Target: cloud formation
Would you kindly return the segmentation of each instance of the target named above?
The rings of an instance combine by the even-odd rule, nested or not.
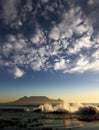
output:
[[[74,1],[62,0],[58,0],[52,2],[48,0],[36,1],[30,0],[26,1],[18,0],[3,0],[0,6],[1,10],[0,19],[1,17],[0,26],[1,24],[0,37],[0,67],[4,67],[8,70],[12,67],[12,72],[16,78],[22,77],[28,68],[29,68],[35,71],[41,71],[39,70],[48,71],[46,70],[60,71],[64,73],[76,73],[74,72],[81,73],[87,71],[99,71],[99,34],[97,26],[98,26],[99,10],[99,2],[96,0],[83,0],[79,1],[75,0]],[[92,13],[87,13],[90,11]]]
[[[2,17],[4,18],[4,22],[7,24],[9,24],[15,20],[17,19],[18,15],[18,11],[17,7],[20,1],[18,0],[8,0],[10,1],[6,0],[3,0],[2,3],[3,14]]]
[[[19,68],[15,68],[14,71],[15,78],[19,78],[23,76],[24,75],[24,71],[20,70]]]

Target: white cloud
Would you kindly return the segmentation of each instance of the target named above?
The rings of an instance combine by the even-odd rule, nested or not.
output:
[[[53,55],[59,56],[59,50],[62,46],[62,43],[61,45],[60,41],[54,41],[56,42],[52,42],[50,46],[48,46],[48,50],[49,56],[55,56]]]
[[[37,25],[36,30],[35,36],[34,34],[30,39],[30,41],[34,44],[38,45],[44,43],[45,41],[45,37],[44,33],[41,28]]]
[[[6,23],[8,24],[9,23],[15,20],[16,19],[18,14],[17,13],[17,5],[19,4],[19,0],[3,0],[3,14],[5,22]]]
[[[42,61],[39,59],[35,61],[34,60],[31,64],[31,67],[32,69],[37,71],[41,70],[42,65]]]
[[[77,59],[79,60],[75,61],[74,65],[68,70],[64,71],[70,73],[77,73],[75,72],[79,73],[82,73],[86,71],[99,71],[99,59],[94,59],[93,61],[89,61],[89,58],[91,57],[87,57],[83,55],[82,55]]]
[[[13,72],[15,77],[15,78],[19,78],[23,76],[24,75],[24,71],[16,67]]]
[[[94,4],[94,1],[92,0],[88,0],[88,4],[90,5]]]
[[[98,60],[99,60],[99,49],[95,51],[92,56],[93,57]]]
[[[49,38],[53,39],[54,40],[59,40],[60,36],[59,28],[58,28],[55,26],[51,31],[49,34]]]
[[[39,43],[40,39],[39,36],[35,35],[37,36],[33,36],[31,39],[31,42],[34,43]]]
[[[61,39],[61,41],[64,39],[68,39],[72,37],[74,33],[75,34],[79,36],[84,35],[82,34],[87,33],[87,35],[91,35],[93,32],[92,26],[90,25],[89,24],[87,18],[84,16],[82,11],[80,7],[78,6],[76,7],[70,8],[68,11],[63,13],[62,16],[62,21],[56,26],[55,24],[54,26],[51,30],[49,34],[49,38],[54,39],[52,40],[57,40]]]
[[[68,43],[66,39],[64,39],[60,42],[62,42],[63,48],[64,49],[66,49],[68,47],[69,43],[69,41]]]
[[[70,9],[65,11],[65,9],[61,15],[61,21],[57,24],[53,21],[50,22],[53,23],[53,27],[48,30],[46,29],[44,30],[43,26],[40,25],[38,21],[36,21],[35,28],[35,34],[32,34],[28,37],[24,37],[24,33],[16,34],[17,35],[8,34],[4,44],[1,44],[0,51],[1,56],[0,61],[0,66],[6,66],[11,68],[11,67],[15,66],[13,73],[16,77],[21,77],[24,75],[25,71],[20,70],[19,67],[27,67],[27,66],[35,71],[46,70],[52,69],[57,71],[61,71],[65,73],[76,73],[76,72],[80,73],[91,70],[92,71],[99,71],[99,40],[99,36],[97,35],[94,36],[94,30],[93,25],[89,23],[87,16],[85,15],[80,6],[77,6],[71,5]],[[5,4],[3,8],[3,9],[5,16],[4,16],[6,21],[9,22],[14,19],[16,18],[15,22],[16,22],[18,26],[22,26],[23,24],[20,18],[17,19],[17,9],[16,5],[18,4],[15,0],[13,1],[11,0]],[[32,8],[32,0],[29,0],[24,6],[24,16],[26,19],[26,14],[27,12],[31,12]],[[54,11],[54,6],[47,5],[45,4],[45,6],[46,10],[48,10],[52,12]],[[43,13],[42,11],[42,17],[50,18],[45,10]],[[48,2],[48,0],[42,0],[43,4]],[[91,0],[89,0],[89,4],[93,4]],[[37,4],[37,8],[40,8],[40,4]],[[35,16],[36,11],[31,15]],[[12,20],[10,20],[10,16],[12,13],[11,19]],[[10,4],[11,2],[11,5],[7,5],[7,3]],[[11,10],[10,12],[10,8],[11,6]]]
[[[6,43],[3,47],[2,52],[3,50],[3,53],[7,58],[11,52],[13,48],[11,44],[10,43]]]
[[[16,41],[16,37],[13,35],[10,34],[7,36],[8,42],[12,42],[11,43]]]
[[[89,68],[90,70],[98,72],[99,70],[99,58],[98,60],[94,60],[90,65],[89,63]]]
[[[71,68],[70,72],[73,72],[71,73],[76,72],[81,72],[81,73],[87,70],[88,69],[89,69],[88,63],[89,64],[88,58],[87,58],[82,55],[81,55],[77,61],[76,62],[74,67],[72,68]]]
[[[47,53],[45,47],[41,47],[41,49],[40,47],[38,51],[40,56],[42,57],[46,55]]]
[[[59,60],[61,61],[55,63],[54,68],[56,70],[64,70],[66,68],[66,64],[64,59]]]
[[[78,39],[74,40],[73,47],[68,48],[68,54],[76,54],[83,49],[88,49],[93,46],[93,42],[89,39],[92,38],[88,35],[86,35]]]

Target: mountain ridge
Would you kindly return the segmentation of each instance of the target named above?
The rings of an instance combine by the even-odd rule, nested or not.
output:
[[[63,101],[63,100],[59,98],[60,99],[51,99],[46,96],[28,96],[30,97],[25,96],[23,97],[22,97],[15,101],[9,103],[14,104],[31,104],[44,103],[62,103]]]

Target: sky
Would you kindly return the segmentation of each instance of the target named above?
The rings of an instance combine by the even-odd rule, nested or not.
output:
[[[47,96],[50,98],[60,98],[67,102],[99,102],[99,1],[97,0],[23,0],[0,0],[0,102],[7,102],[16,100],[23,96]]]

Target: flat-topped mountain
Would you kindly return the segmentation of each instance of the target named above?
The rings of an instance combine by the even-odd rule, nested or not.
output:
[[[29,97],[25,96],[11,103],[20,104],[28,104],[39,103],[37,104],[42,103],[61,103],[64,101],[60,99],[51,99],[45,96],[31,96]]]

